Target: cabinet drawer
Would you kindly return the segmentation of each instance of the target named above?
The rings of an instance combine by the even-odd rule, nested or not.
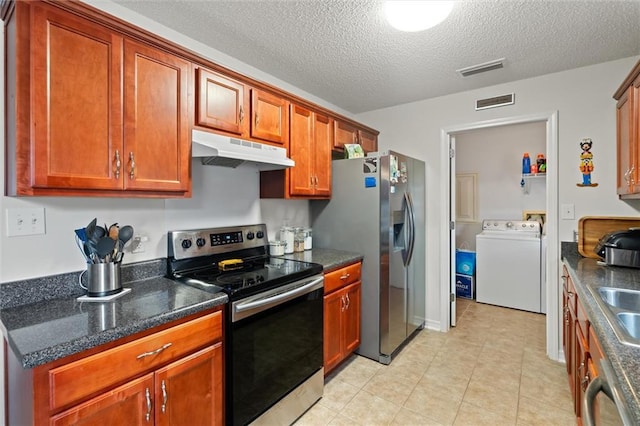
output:
[[[350,284],[360,280],[361,274],[361,262],[358,262],[339,269],[329,273],[325,274],[324,289],[324,294],[327,294],[348,284]]]
[[[153,334],[94,355],[50,370],[48,374],[50,391],[50,409],[55,410],[76,401],[129,379],[196,350],[221,338],[222,334],[222,312],[219,311]]]

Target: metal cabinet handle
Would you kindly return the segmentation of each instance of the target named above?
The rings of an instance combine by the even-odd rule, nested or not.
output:
[[[131,151],[129,156],[130,164],[130,171],[129,176],[130,174],[130,178],[132,181],[135,177],[135,167],[136,167],[134,159],[134,153],[132,152]]]
[[[155,350],[149,352],[145,352],[141,354],[136,357],[137,359],[141,359],[146,357],[155,355],[163,351],[172,345],[172,343],[166,343],[161,347]]]
[[[346,305],[345,310],[348,310],[350,305],[350,300],[348,292],[345,296],[346,296]]]
[[[629,176],[631,172],[630,168],[629,170],[628,168],[627,170],[624,174],[624,179],[627,184],[631,183],[629,181]]]
[[[351,276],[349,275],[351,274],[347,273],[343,275],[339,278],[344,281],[345,280],[349,278]]]
[[[117,179],[119,179],[121,166],[121,160],[119,150],[116,150],[115,155],[115,172],[114,172],[116,180]]]
[[[571,298],[575,295],[573,294],[575,293],[571,292],[566,293],[569,295],[567,296]]]
[[[582,378],[581,383],[582,391],[585,392],[590,381],[590,377],[588,373]]]
[[[162,380],[161,385],[162,392],[163,396],[163,402],[161,408],[162,413],[165,413],[166,411],[166,406],[168,398],[166,387],[165,380]]]
[[[635,183],[635,179],[633,177],[633,173],[635,170],[635,165],[633,165],[629,171],[629,178],[628,182],[632,185],[636,184]]]
[[[341,297],[341,312],[344,312],[346,308],[346,303],[344,295],[342,296]]]
[[[256,112],[255,117],[255,127],[257,128],[259,124],[259,116]]]
[[[152,409],[152,402],[151,400],[149,388],[146,388],[145,393],[146,400],[147,406],[147,410],[145,418],[148,423],[150,420],[151,413]]]
[[[242,123],[244,118],[244,114],[243,107],[241,104],[239,111],[239,121],[241,125]]]

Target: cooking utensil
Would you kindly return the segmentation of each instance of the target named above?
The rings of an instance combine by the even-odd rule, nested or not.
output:
[[[94,218],[87,226],[85,229],[85,233],[86,237],[87,240],[95,238],[94,237],[94,235],[96,227],[97,222],[97,218]]]
[[[134,231],[133,227],[129,226],[130,225],[126,225],[119,229],[119,233],[118,237],[119,241],[119,249],[121,252],[123,248],[126,243],[133,237]]]
[[[107,256],[111,257],[110,256],[114,249],[116,241],[104,235],[98,242],[96,246],[96,251],[98,258],[105,261],[105,262],[109,262],[110,259],[107,258]]]
[[[108,234],[109,238],[110,238],[117,241],[118,240],[119,228],[117,225],[117,223],[115,223],[109,227],[108,230]]]
[[[81,228],[74,230],[74,231],[79,240],[84,243],[87,239],[86,232],[85,228]]]

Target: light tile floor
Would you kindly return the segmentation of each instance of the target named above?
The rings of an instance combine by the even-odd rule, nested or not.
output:
[[[447,334],[423,329],[388,366],[354,355],[326,378],[323,398],[296,422],[296,426],[315,425],[510,425],[576,425],[576,419],[573,413],[565,365],[548,359],[545,353],[545,316],[458,299],[458,325]]]

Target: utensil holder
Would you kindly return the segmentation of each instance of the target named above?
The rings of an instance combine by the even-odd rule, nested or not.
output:
[[[105,263],[87,264],[87,287],[88,295],[91,296],[99,297],[112,295],[118,293],[122,290],[121,275],[121,262],[109,262]]]

